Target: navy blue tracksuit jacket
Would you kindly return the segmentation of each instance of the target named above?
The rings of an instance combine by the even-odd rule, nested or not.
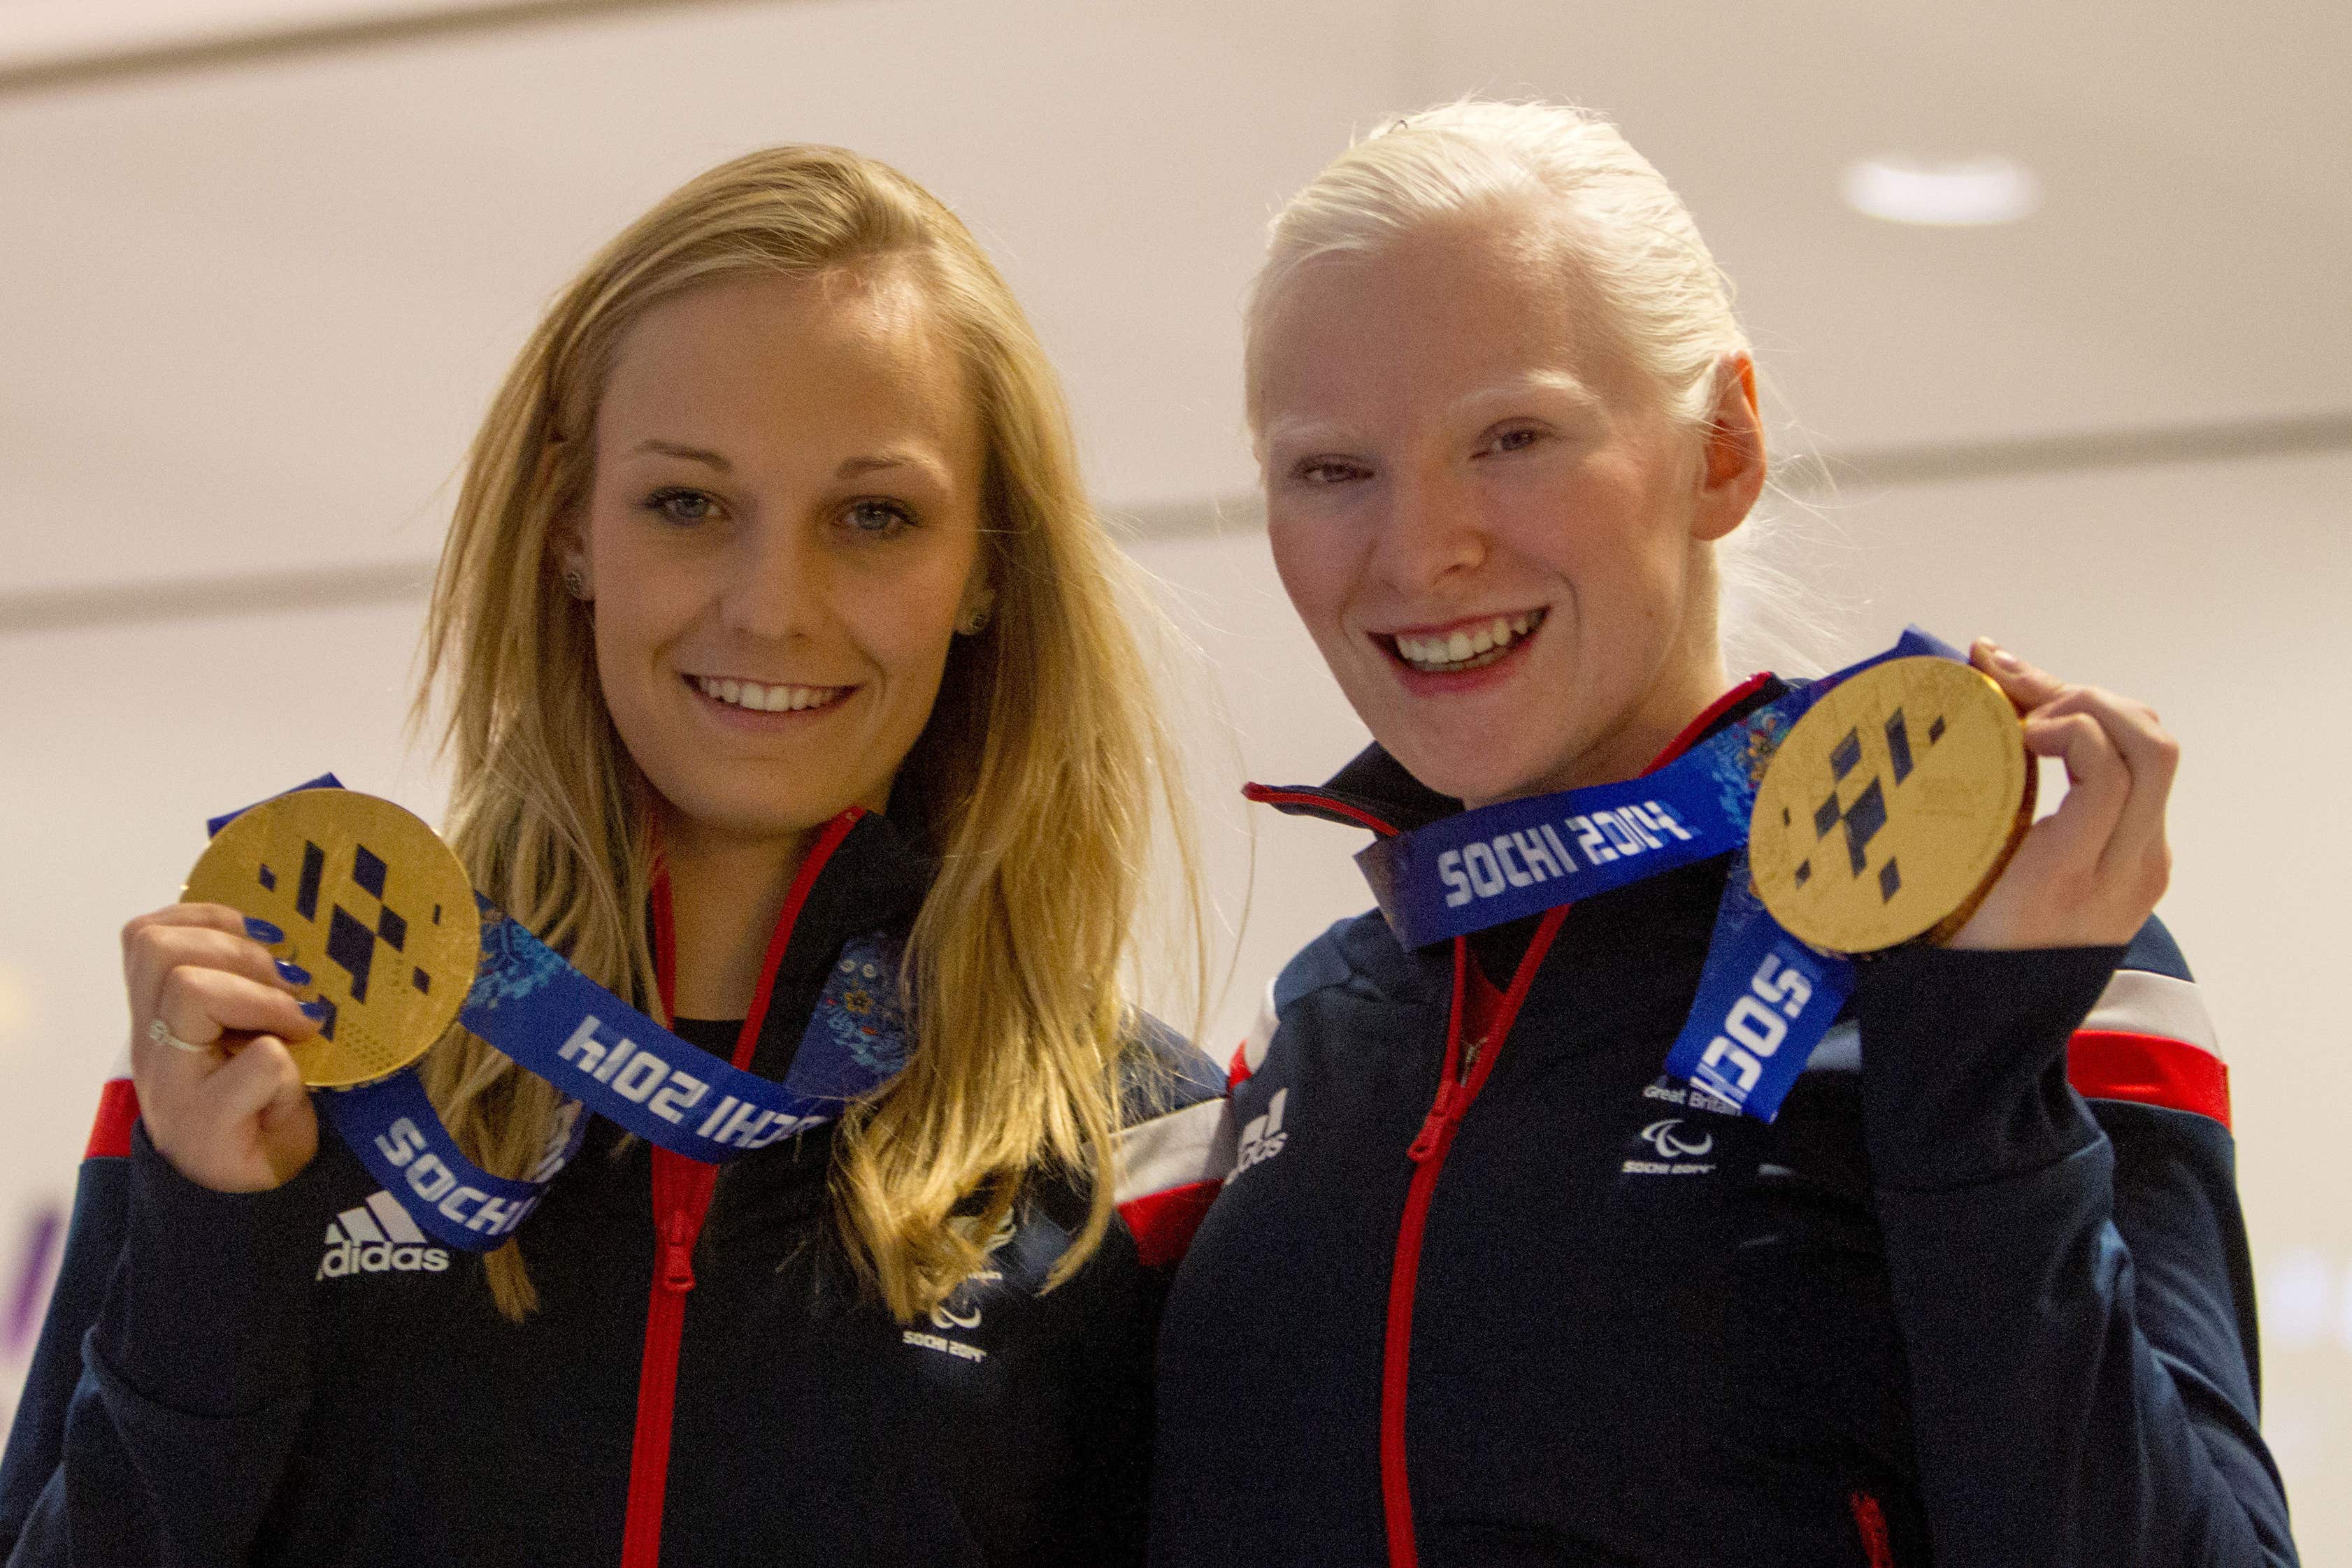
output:
[[[518,1237],[541,1304],[520,1325],[496,1312],[478,1260],[431,1243],[329,1129],[310,1166],[272,1192],[223,1195],[186,1182],[146,1141],[128,1079],[110,1084],[81,1176],[65,1263],[0,1472],[0,1559],[16,1565],[582,1568],[621,1562],[642,1375],[675,1377],[658,1560],[671,1568],[1121,1563],[1142,1557],[1152,1339],[1167,1275],[1214,1186],[1199,1181],[1221,1134],[1214,1067],[1171,1033],[1146,1033],[1116,1152],[1119,1219],[1096,1257],[1059,1289],[1038,1290],[1085,1209],[1069,1181],[1045,1177],[1017,1225],[992,1245],[992,1267],[929,1316],[903,1326],[859,1291],[835,1238],[830,1124],[727,1166],[691,1257],[682,1336],[656,1353],[647,1305],[662,1284],[650,1150],[601,1120]],[[750,1070],[781,1080],[810,1030],[856,1025],[824,984],[849,940],[878,928],[904,935],[930,870],[882,817],[867,815],[823,862],[776,946]],[[678,1021],[680,1034],[721,1055],[742,1031],[736,1022]]]
[[[1163,1323],[1151,1560],[1161,1568],[1397,1563],[1913,1568],[2292,1563],[2282,1485],[2258,1433],[2254,1311],[2221,1063],[2181,956],[2153,920],[2132,947],[1968,953],[1912,946],[1864,964],[1857,995],[1770,1126],[1660,1073],[1697,986],[1728,858],[1691,866],[1463,943],[1404,951],[1376,912],[1338,924],[1293,959],[1233,1069],[1238,1160],[1181,1270]],[[1283,809],[1391,832],[1454,811],[1374,747],[1323,789],[1252,789]],[[1467,1083],[1441,1096],[1450,1021],[1462,1041]]]

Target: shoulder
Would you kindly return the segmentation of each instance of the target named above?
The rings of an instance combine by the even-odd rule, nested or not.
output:
[[[2128,947],[2088,1016],[2072,1036],[2068,1054],[2069,1079],[2084,1100],[2135,1103],[2208,1118],[2226,1130],[2230,1124],[2228,1074],[2215,1030],[2181,949],[2160,921],[2151,916]]]
[[[1265,991],[1255,1023],[1227,1064],[1228,1092],[1238,1092],[1273,1051],[1296,1048],[1302,1030],[1308,1038],[1334,1030],[1350,1039],[1378,1039],[1393,1024],[1390,1009],[1446,1007],[1447,966],[1432,967],[1402,946],[1378,909],[1337,921],[1297,952]]]
[[[1431,999],[1423,966],[1402,946],[1380,912],[1375,908],[1335,922],[1299,949],[1278,974],[1271,989],[1272,1008],[1286,1020],[1301,1007],[1312,1005],[1333,992],[1343,991],[1379,1004],[1423,1002]]]
[[[1119,1081],[1121,1124],[1129,1127],[1217,1097],[1224,1092],[1223,1077],[1212,1059],[1181,1032],[1149,1013],[1138,1011],[1120,1058]]]

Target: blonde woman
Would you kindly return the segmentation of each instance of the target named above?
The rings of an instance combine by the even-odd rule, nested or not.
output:
[[[177,905],[131,921],[124,935],[136,1092],[114,1092],[94,1138],[64,1278],[6,1460],[4,1524],[12,1563],[783,1564],[1113,1563],[1139,1557],[1157,1284],[1198,1217],[1218,1086],[1190,1049],[1140,1020],[1122,986],[1164,744],[1116,591],[1120,569],[1082,495],[1055,381],[1006,287],[958,220],[900,174],[849,152],[805,146],[755,153],[692,181],[625,232],[562,294],[506,380],[475,445],[431,605],[428,670],[448,698],[457,784],[450,836],[479,888],[594,977],[700,1047],[772,1080],[844,1039],[887,1080],[834,1123],[716,1169],[597,1125],[517,1236],[479,1263],[400,1235],[400,1210],[318,1121],[282,1042],[312,1030],[268,931],[217,905]],[[424,1079],[464,1151],[495,1175],[524,1176],[560,1142],[571,1110],[551,1085],[459,1031],[427,1057]]]
[[[1233,1068],[1237,1165],[1183,1266],[1163,1331],[1153,1560],[1168,1568],[1311,1563],[1773,1565],[2257,1564],[2292,1562],[2284,1497],[2256,1427],[2253,1312],[2221,1065],[2186,966],[2150,913],[2168,875],[2164,809],[2177,749],[2142,706],[2054,679],[1984,643],[1974,656],[2022,713],[2028,749],[2063,760],[2074,781],[1948,946],[1902,946],[1861,967],[1851,1006],[1769,1124],[1662,1070],[1707,976],[1734,858],[1724,852],[1571,904],[1546,890],[1594,883],[1610,789],[1741,727],[1791,687],[1769,674],[1733,683],[1718,642],[1718,545],[1744,523],[1765,478],[1748,344],[1689,213],[1606,122],[1555,105],[1464,103],[1403,120],[1337,159],[1278,216],[1248,323],[1248,389],[1276,560],[1293,602],[1376,744],[1326,785],[1259,789],[1257,799],[1358,832],[1443,834],[1489,862],[1460,897],[1527,889],[1519,916],[1412,946],[1377,912],[1339,925],[1297,956]],[[1609,817],[1630,864],[1669,841],[1664,822],[1647,843]],[[1477,837],[1507,820],[1562,835]],[[1751,949],[1731,991],[1765,981]]]

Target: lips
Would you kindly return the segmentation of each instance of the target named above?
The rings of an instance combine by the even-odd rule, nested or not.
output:
[[[1422,674],[1448,674],[1477,670],[1500,660],[1542,626],[1549,610],[1538,608],[1531,611],[1463,622],[1438,632],[1373,634],[1401,664]]]

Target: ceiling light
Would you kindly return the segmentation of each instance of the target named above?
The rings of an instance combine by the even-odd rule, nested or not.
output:
[[[2039,204],[2039,184],[2031,172],[2012,160],[1990,156],[1939,162],[1889,155],[1853,162],[1843,172],[1843,191],[1848,204],[1864,214],[1894,222],[1947,226],[1995,225],[2017,221],[2030,214]]]

